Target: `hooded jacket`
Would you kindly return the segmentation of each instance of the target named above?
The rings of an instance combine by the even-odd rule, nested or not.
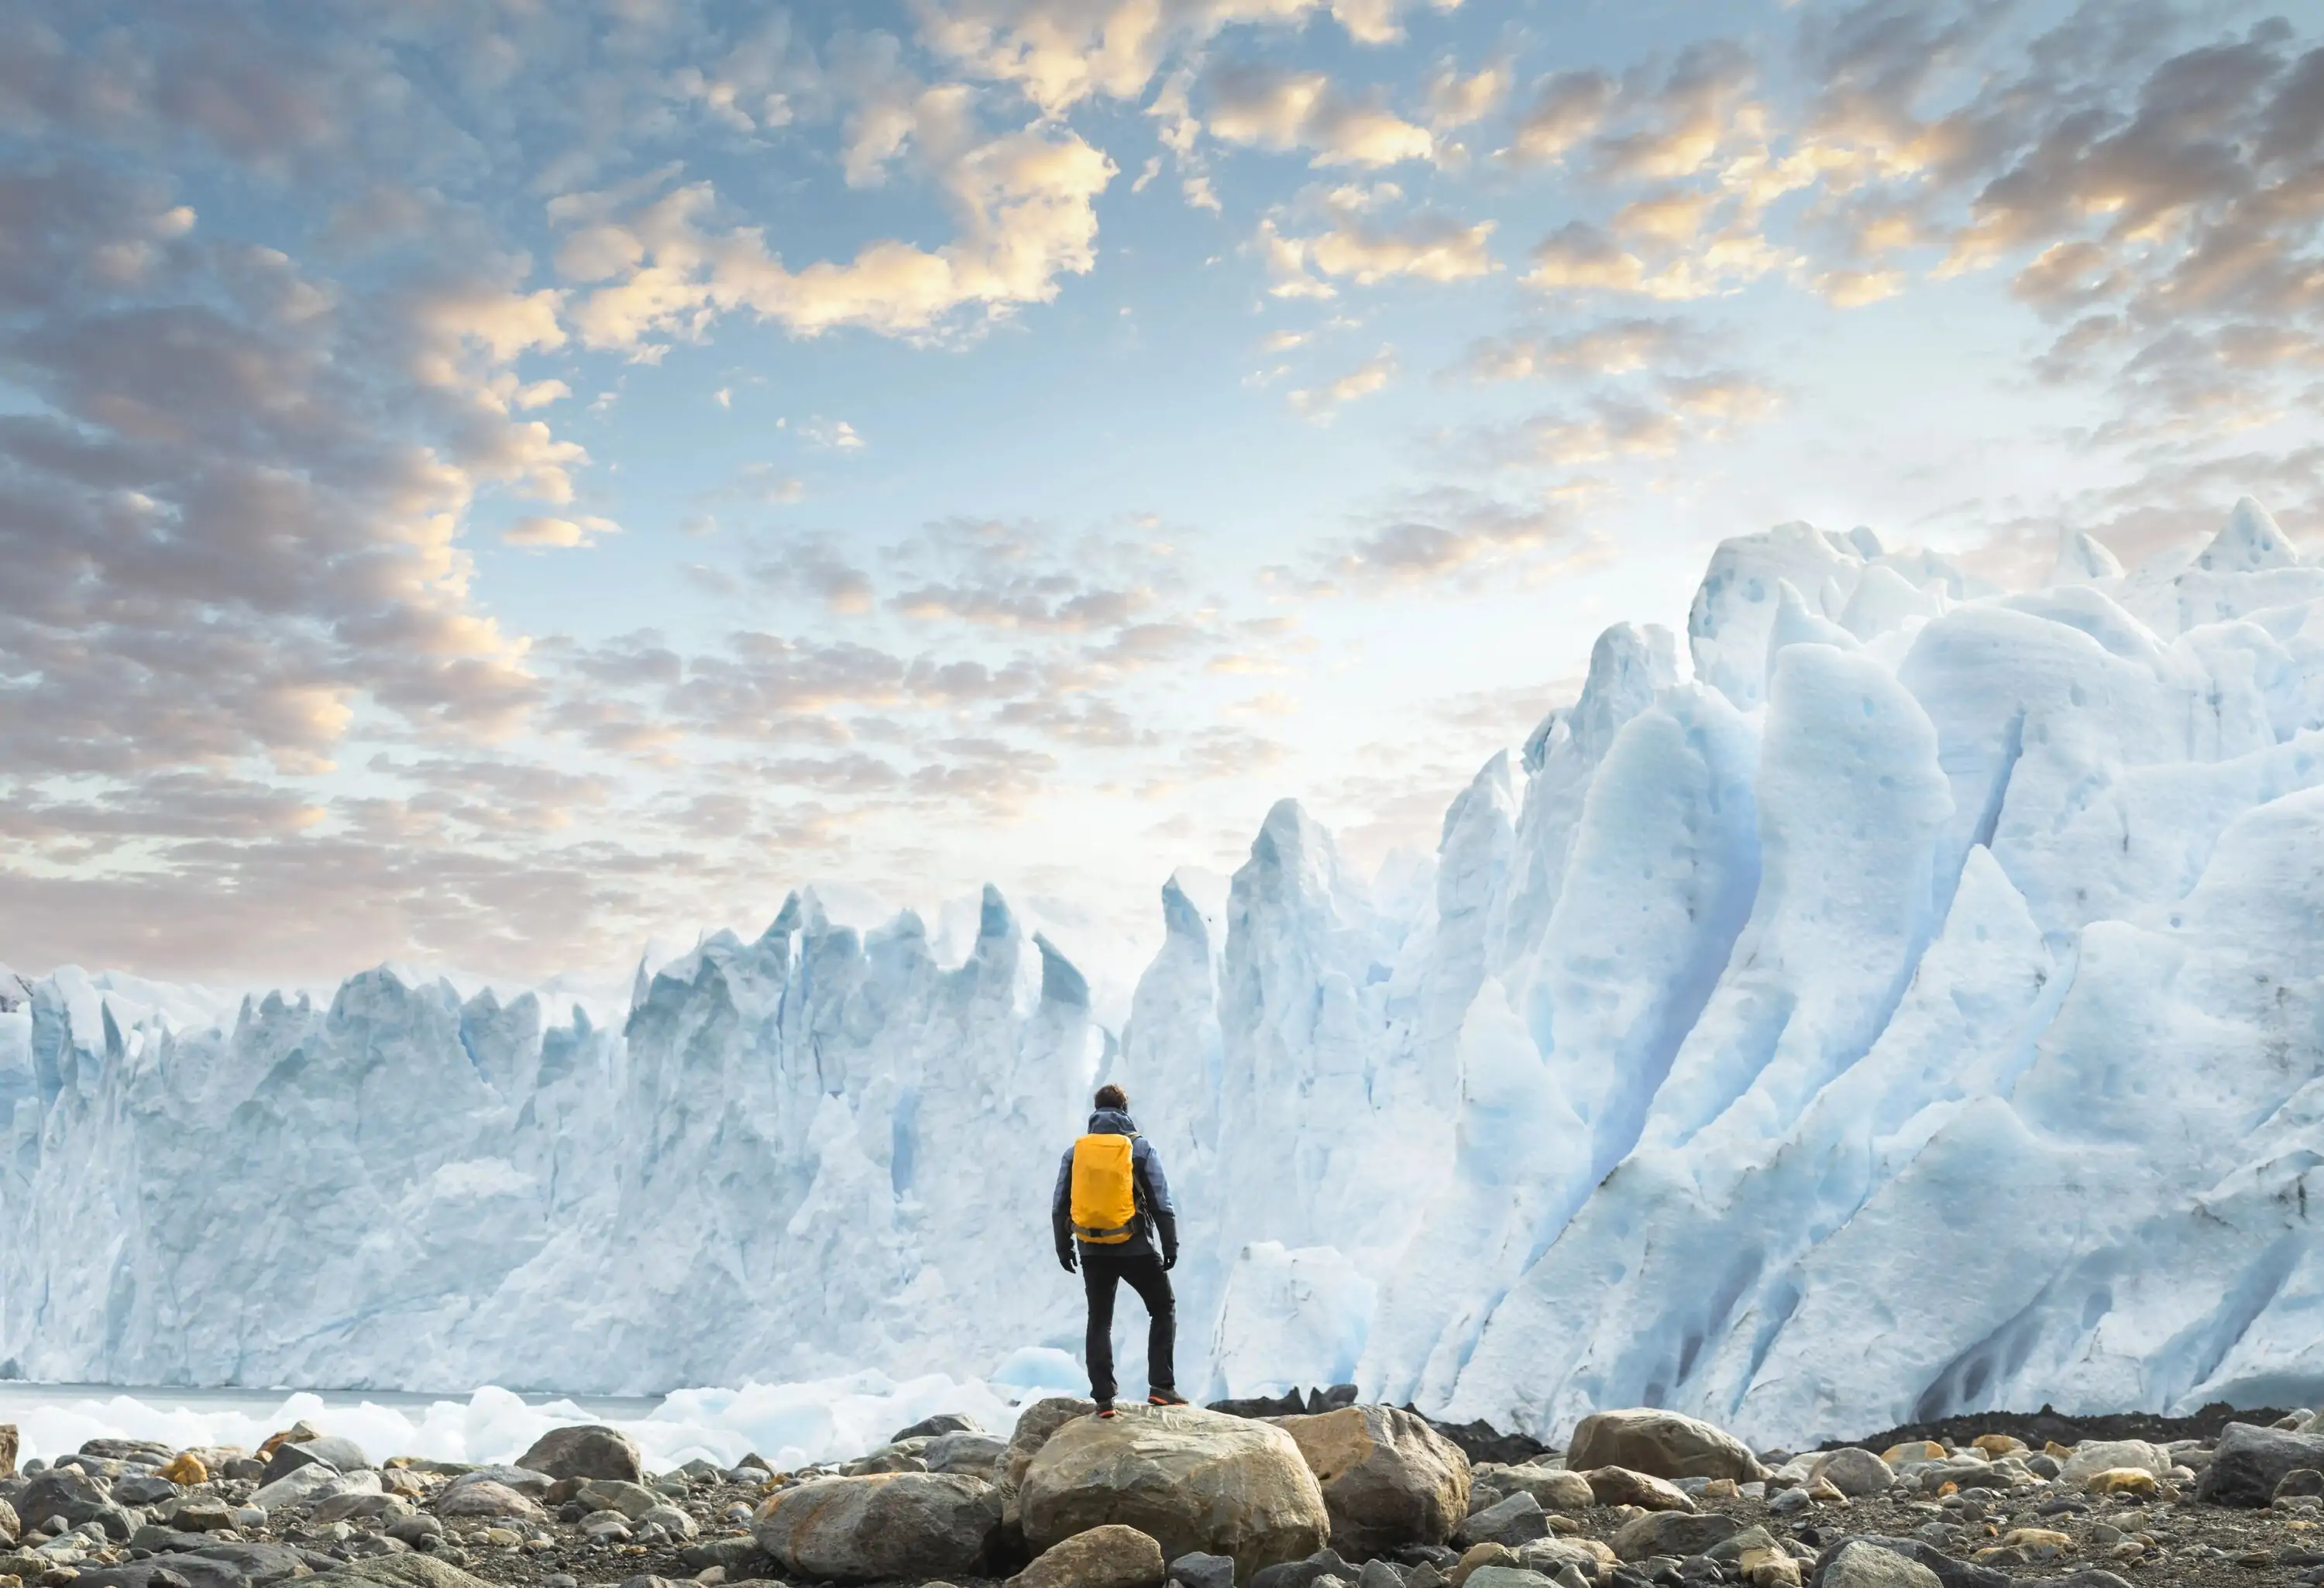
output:
[[[1157,1152],[1138,1131],[1129,1114],[1120,1110],[1102,1109],[1090,1115],[1086,1134],[1120,1134],[1133,1138],[1132,1160],[1133,1192],[1138,1212],[1131,1235],[1124,1242],[1111,1243],[1081,1242],[1073,1233],[1070,1205],[1074,1148],[1068,1147],[1063,1157],[1053,1198],[1052,1222],[1056,1250],[1061,1260],[1077,1244],[1082,1251],[1125,1255],[1154,1255],[1157,1238],[1161,1255],[1167,1260],[1174,1259],[1178,1246],[1174,1209]]]

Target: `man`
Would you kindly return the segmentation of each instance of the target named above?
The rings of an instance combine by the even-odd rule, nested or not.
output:
[[[1098,1089],[1086,1133],[1065,1152],[1053,1199],[1053,1228],[1058,1260],[1068,1273],[1080,1267],[1088,1302],[1086,1353],[1093,1393],[1101,1418],[1114,1417],[1115,1380],[1111,1334],[1118,1283],[1127,1279],[1149,1314],[1148,1360],[1149,1405],[1185,1405],[1174,1388],[1175,1303],[1167,1272],[1177,1260],[1176,1214],[1157,1152],[1135,1130],[1123,1088],[1110,1084]]]

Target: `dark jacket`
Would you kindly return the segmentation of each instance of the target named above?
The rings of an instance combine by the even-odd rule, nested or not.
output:
[[[1132,1137],[1133,1192],[1139,1214],[1129,1240],[1115,1243],[1077,1242],[1082,1251],[1122,1255],[1153,1255],[1158,1246],[1164,1259],[1174,1259],[1178,1246],[1174,1209],[1157,1152],[1139,1132],[1127,1113],[1108,1109],[1092,1113],[1087,1127],[1088,1134],[1119,1134]],[[1063,1157],[1053,1199],[1053,1233],[1060,1260],[1069,1252],[1074,1237],[1070,1209],[1074,1148],[1068,1147]]]

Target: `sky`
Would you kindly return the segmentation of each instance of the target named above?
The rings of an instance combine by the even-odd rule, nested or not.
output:
[[[2301,538],[2324,512],[2324,12],[2241,5],[1406,0],[873,0],[785,6],[687,0],[0,1],[0,960],[33,974],[66,963],[235,986],[331,978],[386,959],[512,980],[616,966],[720,926],[755,935],[801,885],[868,918],[910,905],[939,929],[988,882],[1072,954],[1132,956],[1159,939],[1158,889],[1176,866],[1231,872],[1276,799],[1298,798],[1362,873],[1431,853],[1447,799],[1578,688],[1596,634],[1619,620],[1675,628],[1714,545],[1793,519],[1942,549],[1998,585],[2038,582],[2066,529],[2091,531],[2129,563],[2210,529],[2248,492]]]

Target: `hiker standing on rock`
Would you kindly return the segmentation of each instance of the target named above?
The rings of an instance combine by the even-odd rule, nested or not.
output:
[[[1111,1335],[1118,1283],[1127,1280],[1149,1313],[1148,1359],[1149,1405],[1185,1405],[1175,1388],[1175,1304],[1167,1272],[1178,1257],[1175,1212],[1157,1153],[1136,1131],[1122,1087],[1110,1084],[1098,1089],[1086,1132],[1064,1154],[1053,1199],[1053,1229],[1059,1262],[1069,1273],[1080,1267],[1089,1306],[1085,1355],[1099,1417],[1113,1417],[1116,1385]]]

